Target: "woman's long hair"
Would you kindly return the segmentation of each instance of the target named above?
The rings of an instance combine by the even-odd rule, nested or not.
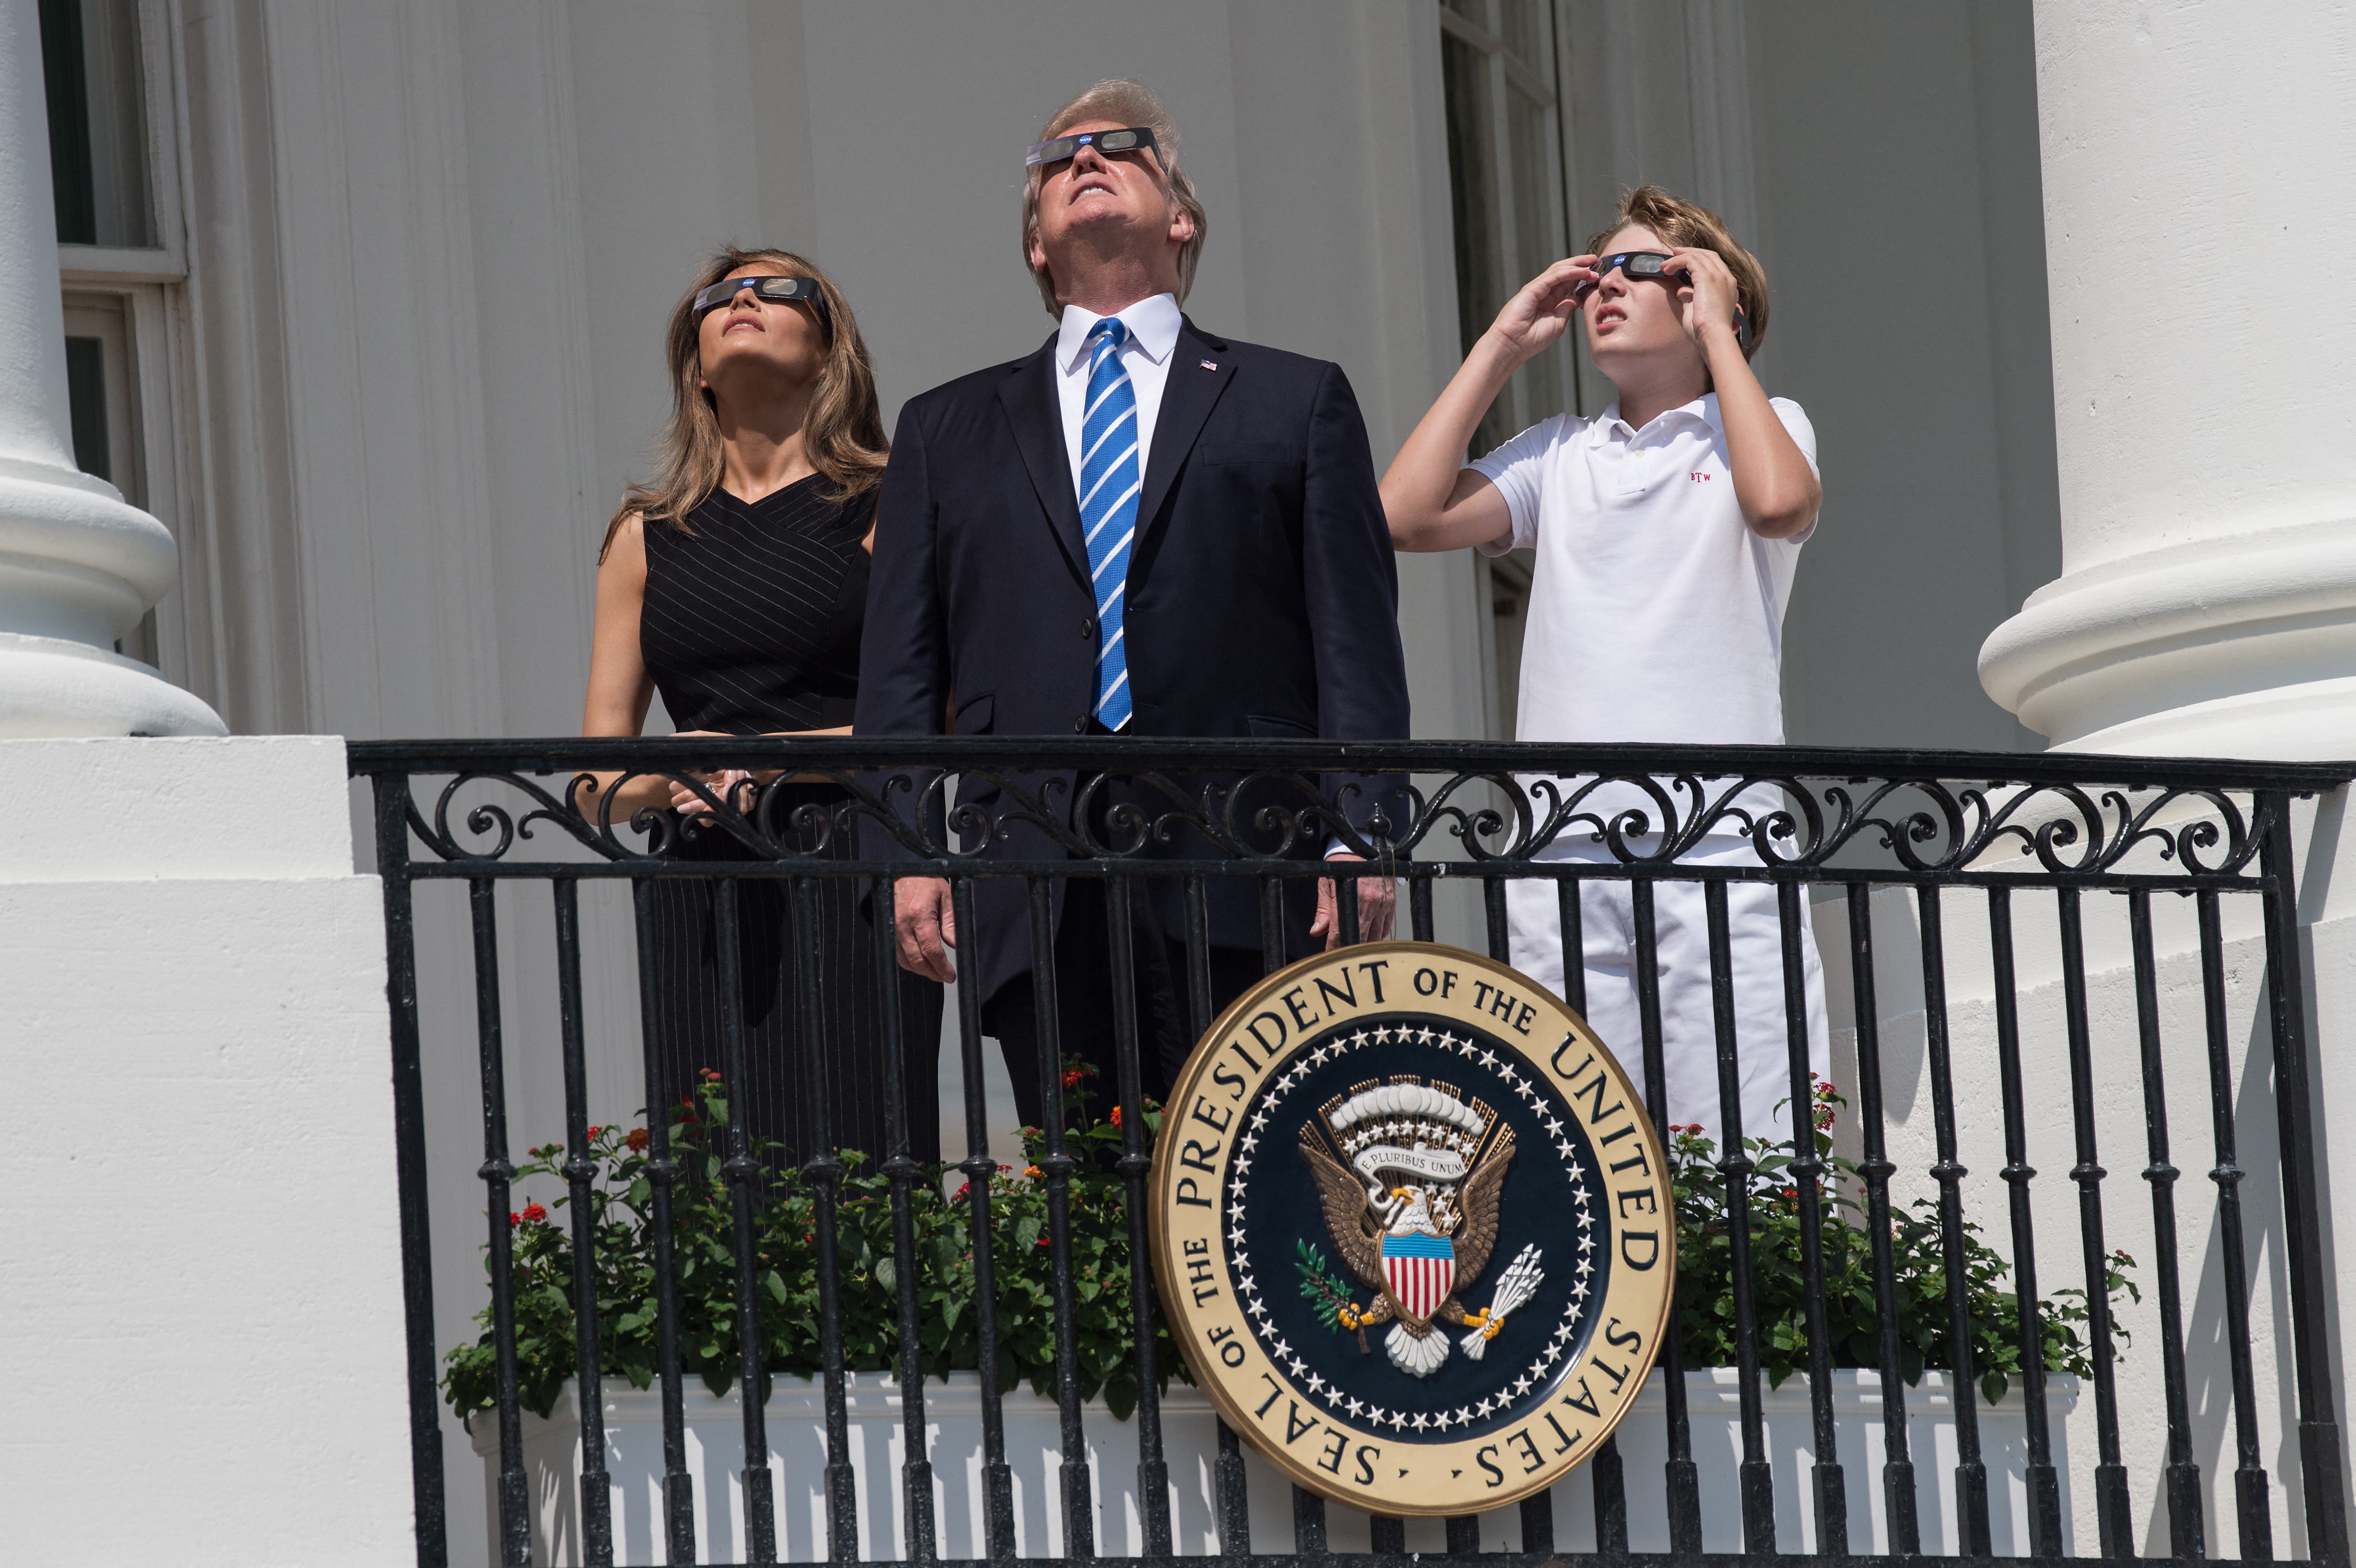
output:
[[[824,296],[830,330],[826,364],[815,384],[802,434],[805,453],[813,467],[834,485],[836,500],[862,493],[880,482],[888,452],[869,357],[849,303],[823,272],[805,258],[776,249],[744,250],[730,245],[713,255],[687,289],[669,319],[666,352],[671,377],[672,411],[660,439],[658,478],[628,486],[606,529],[598,560],[603,560],[622,524],[633,513],[689,533],[688,515],[718,486],[723,472],[723,444],[713,396],[701,385],[700,327],[693,303],[697,293],[744,266],[758,264],[816,280]]]

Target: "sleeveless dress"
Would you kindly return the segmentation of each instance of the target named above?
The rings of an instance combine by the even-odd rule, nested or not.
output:
[[[873,525],[875,492],[833,500],[831,481],[815,475],[749,505],[718,488],[689,515],[690,533],[659,522],[647,525],[641,655],[675,728],[747,735],[849,725],[852,716],[870,564],[862,542]],[[937,1058],[943,988],[877,958],[867,884],[846,878],[817,879],[816,964],[829,1144],[882,1159],[890,1150],[881,986],[887,978],[899,988],[907,1136],[916,1160],[938,1159]],[[790,881],[748,878],[737,881],[740,1010],[744,1041],[744,1083],[728,1084],[730,1108],[776,1164],[810,1158],[819,1151],[801,974],[805,933]],[[651,1105],[678,1105],[703,1069],[728,1072],[716,927],[717,883],[701,879],[653,880],[652,1008],[661,1082],[648,1086]],[[754,855],[725,831],[711,827],[673,837],[677,858],[702,862],[750,861]],[[787,823],[803,805],[830,808],[848,797],[833,784],[782,784],[775,820]],[[851,859],[854,835],[839,831],[829,853]]]

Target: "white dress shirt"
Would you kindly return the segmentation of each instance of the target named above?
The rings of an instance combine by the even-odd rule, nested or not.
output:
[[[1138,472],[1141,482],[1150,453],[1159,409],[1182,319],[1174,295],[1164,292],[1130,304],[1116,314],[1129,334],[1119,353],[1131,382],[1136,406]],[[1082,437],[1090,362],[1088,335],[1104,317],[1074,304],[1064,309],[1055,352],[1060,411],[1076,499],[1081,496]]]

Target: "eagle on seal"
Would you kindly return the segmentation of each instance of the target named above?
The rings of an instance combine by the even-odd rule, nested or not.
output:
[[[1502,1128],[1458,1184],[1444,1185],[1437,1196],[1428,1183],[1411,1179],[1387,1188],[1378,1181],[1362,1182],[1358,1174],[1327,1154],[1312,1124],[1302,1125],[1299,1148],[1313,1174],[1329,1234],[1349,1272],[1373,1294],[1373,1304],[1361,1313],[1354,1305],[1342,1315],[1344,1328],[1395,1323],[1384,1344],[1393,1363],[1418,1378],[1430,1375],[1448,1359],[1447,1336],[1433,1332],[1434,1323],[1457,1323],[1476,1331],[1464,1337],[1467,1354],[1477,1360],[1512,1302],[1468,1313],[1459,1296],[1484,1269],[1496,1241],[1501,1188],[1515,1152],[1511,1129]]]

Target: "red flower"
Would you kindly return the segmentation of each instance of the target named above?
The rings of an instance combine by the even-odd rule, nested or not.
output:
[[[971,1185],[969,1180],[962,1185],[953,1196],[953,1200],[964,1200],[969,1198]]]
[[[1076,1086],[1082,1083],[1088,1074],[1084,1070],[1076,1068],[1064,1072],[1062,1083],[1067,1087]]]
[[[601,1125],[593,1125],[588,1128],[586,1133],[587,1138],[593,1141],[601,1136],[603,1132],[606,1129]]]
[[[510,1211],[509,1220],[511,1227],[520,1222],[521,1215],[515,1211]]]
[[[1050,1245],[1050,1239],[1042,1235],[1037,1241],[1036,1244],[1040,1247],[1046,1247]]]
[[[650,1136],[648,1129],[640,1127],[632,1129],[627,1135],[625,1140],[625,1147],[633,1152],[644,1152],[649,1145]]]
[[[548,1217],[548,1211],[541,1204],[536,1201],[528,1202],[521,1211],[521,1220],[527,1222],[543,1222]]]
[[[717,1071],[708,1068],[700,1070],[700,1075],[702,1081],[715,1083],[720,1081],[721,1075]]]
[[[1122,1124],[1122,1108],[1116,1104],[1111,1110],[1108,1117],[1111,1126],[1119,1127]]]

